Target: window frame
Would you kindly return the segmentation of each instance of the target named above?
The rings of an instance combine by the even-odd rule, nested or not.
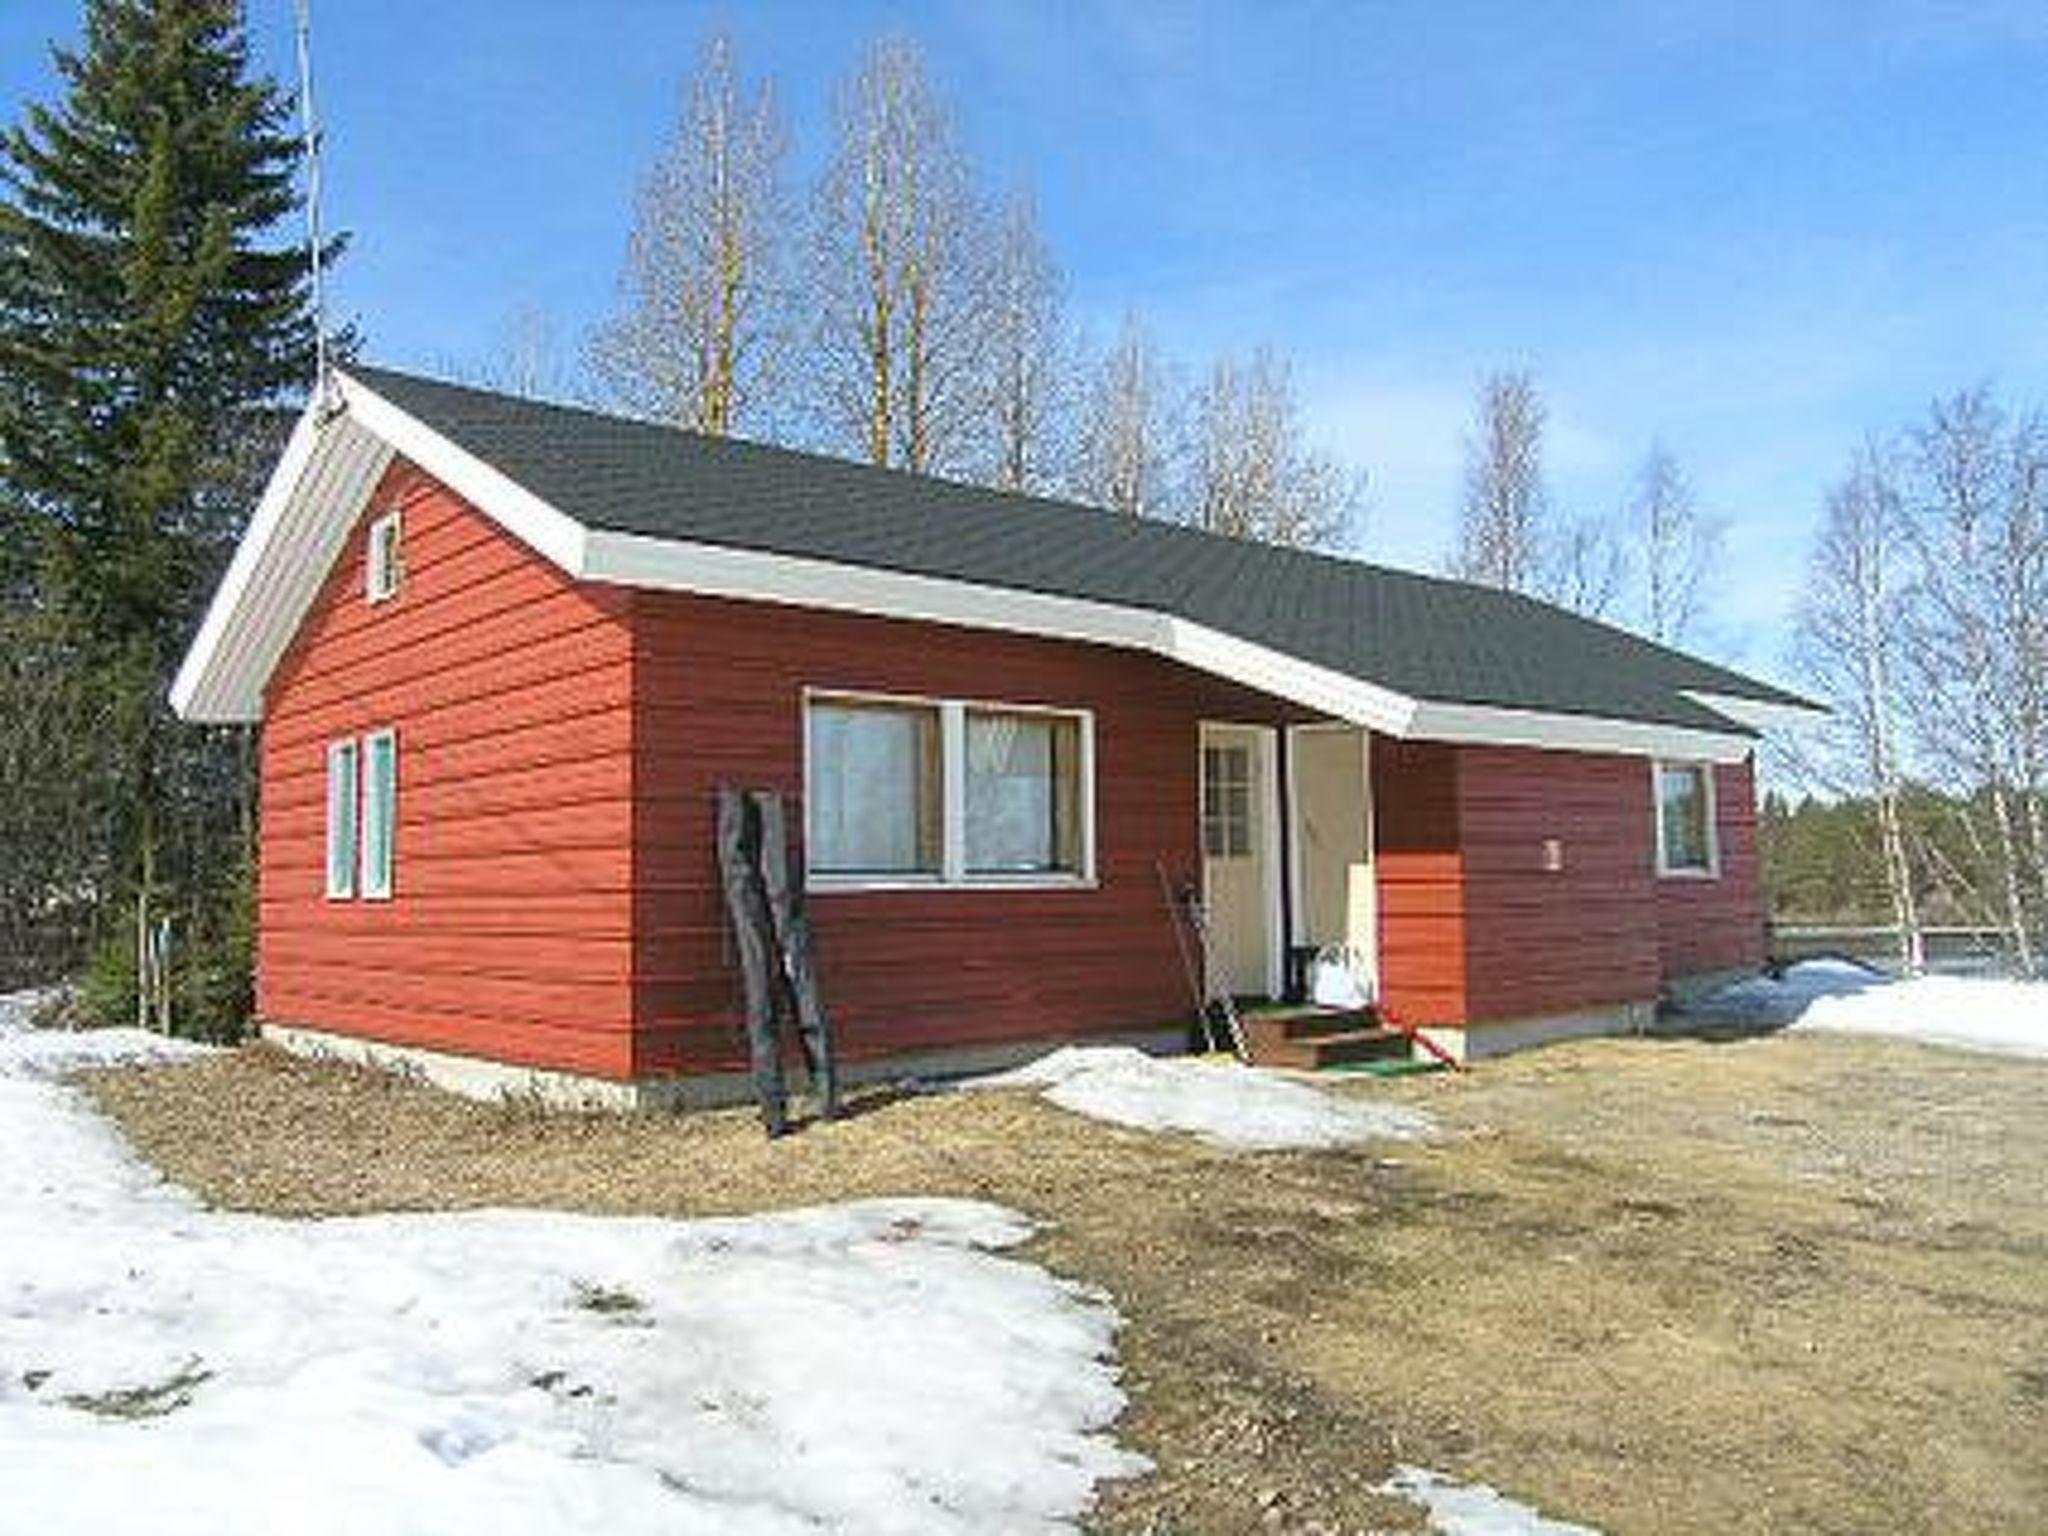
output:
[[[326,831],[324,846],[324,893],[328,901],[355,900],[360,891],[362,756],[360,740],[352,736],[328,741],[325,745]],[[347,805],[343,808],[337,804],[337,766],[345,760],[348,765]],[[345,833],[348,841],[345,859],[337,859],[339,833]]]
[[[402,509],[395,507],[369,524],[365,550],[365,600],[373,605],[395,600],[399,595],[403,580],[403,532]]]
[[[1080,890],[1097,888],[1095,717],[1091,708],[996,700],[806,685],[799,700],[806,889],[822,893],[936,890]],[[814,802],[811,707],[836,703],[935,710],[939,717],[940,860],[936,873],[866,874],[820,871],[811,866],[811,808]],[[1079,786],[1075,798],[1079,819],[1079,870],[972,872],[967,866],[967,716],[977,712],[1069,718],[1077,723]]]
[[[357,846],[360,868],[357,883],[360,900],[386,902],[394,899],[396,882],[399,782],[399,754],[396,728],[384,727],[364,733],[361,739],[359,779],[359,816]],[[381,870],[372,866],[370,833],[373,811],[373,762],[378,747],[388,747],[390,758],[390,789],[387,824],[383,837]]]
[[[1687,759],[1653,759],[1650,764],[1655,869],[1658,878],[1673,880],[1718,880],[1721,874],[1721,855],[1718,825],[1716,775],[1712,761]],[[1700,865],[1673,865],[1667,861],[1666,819],[1661,780],[1668,771],[1683,771],[1695,774],[1701,786],[1704,822],[1704,863]]]

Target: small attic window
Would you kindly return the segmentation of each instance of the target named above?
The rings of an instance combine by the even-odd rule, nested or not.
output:
[[[371,604],[387,600],[398,595],[403,572],[401,549],[401,513],[395,509],[372,523],[369,529],[366,562],[366,597]]]

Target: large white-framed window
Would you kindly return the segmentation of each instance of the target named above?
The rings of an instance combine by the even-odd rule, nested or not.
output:
[[[1671,878],[1713,878],[1719,875],[1719,857],[1712,764],[1707,763],[1658,761],[1651,764],[1655,817],[1657,874]]]
[[[402,515],[395,509],[372,521],[367,534],[365,570],[365,593],[367,601],[374,604],[397,597],[403,578],[402,540]]]
[[[1094,879],[1093,716],[1085,710],[996,702],[809,690],[804,697],[807,870],[814,888],[1078,886]]]
[[[363,777],[360,844],[361,856],[360,888],[363,899],[390,900],[394,891],[398,774],[397,732],[388,728],[371,732],[363,738]]]
[[[329,899],[348,899],[357,895],[360,763],[360,747],[353,738],[329,743],[326,749],[327,790],[326,809],[326,863],[325,892]]]

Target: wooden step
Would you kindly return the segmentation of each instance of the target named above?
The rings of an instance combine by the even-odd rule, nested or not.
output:
[[[1270,1008],[1243,1014],[1241,1020],[1248,1039],[1263,1039],[1275,1042],[1292,1041],[1374,1027],[1378,1024],[1377,1016],[1371,1008],[1349,1009],[1302,1007],[1298,1008]]]
[[[1306,1014],[1268,1014],[1246,1018],[1246,1036],[1253,1062],[1258,1065],[1311,1070],[1327,1066],[1405,1057],[1409,1049],[1409,1039],[1399,1031],[1381,1025],[1369,1010],[1320,1010]]]

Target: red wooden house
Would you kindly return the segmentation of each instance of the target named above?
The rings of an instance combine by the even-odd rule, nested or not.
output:
[[[1278,995],[1290,953],[1345,944],[1386,1001],[1459,1053],[1633,1024],[1674,984],[1756,965],[1763,953],[1750,762],[1757,729],[1812,708],[1777,688],[1522,597],[1439,579],[359,368],[300,421],[173,690],[186,719],[262,723],[259,1018],[277,1039],[410,1061],[457,1086],[531,1085],[613,1099],[731,1094],[746,1059],[711,833],[717,785],[776,787],[798,798],[827,999],[845,1058],[875,1071],[978,1069],[1067,1038],[1183,1042],[1192,1005],[1160,872],[1207,892],[1222,979],[1236,994]]]

